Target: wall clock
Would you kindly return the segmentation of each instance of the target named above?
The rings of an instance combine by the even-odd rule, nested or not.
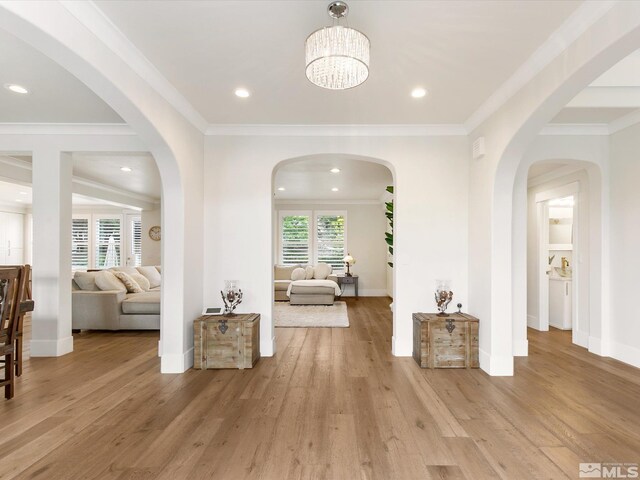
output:
[[[149,236],[152,240],[156,241],[160,241],[161,239],[161,227],[159,226],[152,226],[149,230]]]

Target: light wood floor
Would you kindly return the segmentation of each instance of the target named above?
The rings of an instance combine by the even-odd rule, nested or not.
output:
[[[326,478],[331,479],[391,479],[578,478],[578,462],[640,462],[640,371],[610,359],[602,359],[570,344],[570,338],[565,332],[529,332],[531,356],[517,360],[515,378],[492,378],[479,370],[420,370],[411,358],[395,358],[390,355],[391,322],[387,298],[349,300],[350,329],[277,329],[278,353],[274,358],[262,358],[252,371],[190,371],[181,375],[160,375],[156,352],[158,336],[153,333],[96,333],[76,335],[74,353],[57,359],[30,358],[18,383],[15,400],[0,400],[0,479],[236,479]]]

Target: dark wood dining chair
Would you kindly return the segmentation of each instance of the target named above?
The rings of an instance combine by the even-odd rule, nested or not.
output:
[[[5,398],[9,399],[13,398],[15,391],[15,366],[16,334],[20,313],[20,300],[22,296],[24,284],[24,268],[20,267],[0,267],[0,358],[4,358],[0,362],[4,364],[4,378],[0,383],[0,387],[5,386]]]
[[[23,282],[22,293],[19,306],[19,316],[16,329],[15,344],[15,358],[14,362],[15,366],[15,374],[18,378],[22,374],[23,352],[23,338],[24,318],[26,314],[34,310],[34,302],[32,298],[31,279],[31,274],[32,270],[30,265],[24,265],[23,267],[22,284]]]

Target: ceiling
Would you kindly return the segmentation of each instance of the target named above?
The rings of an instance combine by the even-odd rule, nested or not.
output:
[[[528,174],[528,178],[531,179],[561,168],[567,165],[567,163],[557,162],[539,162],[532,165],[529,170]]]
[[[0,106],[0,122],[7,123],[123,123],[121,117],[79,80],[46,56],[5,31],[0,29]],[[16,94],[2,87],[7,84],[17,84],[26,87],[30,92],[26,95]]]
[[[304,40],[312,31],[330,23],[326,11],[328,0],[288,1],[95,1],[110,19],[200,113],[211,124],[423,124],[462,123],[553,33],[581,2],[546,0],[532,2],[474,1],[351,1],[349,25],[363,31],[371,40],[371,75],[362,86],[348,91],[329,91],[313,86],[304,75]],[[417,100],[410,97],[410,90],[421,85],[431,92],[426,98]],[[239,99],[232,93],[241,86],[251,90],[251,98]]]
[[[126,190],[130,192],[147,196],[159,201],[162,189],[160,175],[155,160],[151,154],[147,153],[126,154],[118,153],[105,154],[85,153],[73,153],[73,175],[117,188]],[[129,172],[121,171],[121,167],[129,167],[133,171]]]
[[[385,166],[352,156],[336,155],[313,155],[285,164],[276,170],[274,181],[274,196],[276,200],[293,200],[352,201],[356,200],[379,201],[383,195],[387,186],[393,184],[392,172]],[[340,173],[330,173],[331,168],[340,168]],[[285,191],[278,191],[280,187],[285,187]],[[332,188],[338,188],[337,192],[332,191]]]
[[[32,204],[32,187],[3,181],[0,181],[0,204],[5,205],[13,206],[18,209],[30,207]],[[74,206],[113,206],[117,205],[106,201],[76,194],[72,194],[72,202]]]

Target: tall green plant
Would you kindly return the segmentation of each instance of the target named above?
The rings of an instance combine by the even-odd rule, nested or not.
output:
[[[388,246],[388,250],[391,255],[394,253],[393,248],[393,228],[394,206],[393,198],[390,202],[385,202],[386,208],[385,216],[387,217],[391,232],[385,232],[385,240]],[[386,191],[393,195],[394,191],[394,186],[387,186]],[[393,268],[393,262],[388,262],[388,265]]]

